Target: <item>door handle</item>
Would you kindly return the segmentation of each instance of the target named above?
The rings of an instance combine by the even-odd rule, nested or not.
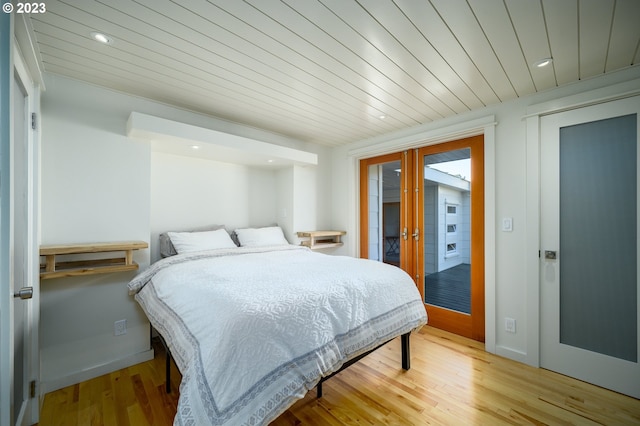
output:
[[[545,260],[556,260],[557,258],[557,251],[545,250],[544,254],[545,258]]]
[[[14,298],[19,298],[23,300],[27,299],[31,299],[33,295],[33,287],[22,287],[18,292],[14,293]]]
[[[405,226],[402,233],[401,232],[401,236],[402,236],[404,240],[407,240],[408,232],[407,228]]]
[[[412,237],[413,237],[415,241],[419,241],[419,228],[415,228],[415,230],[413,234],[412,233]]]

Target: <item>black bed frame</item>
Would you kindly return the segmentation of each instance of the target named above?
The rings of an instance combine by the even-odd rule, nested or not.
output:
[[[317,398],[322,398],[323,390],[322,386],[324,382],[360,360],[374,351],[390,342],[393,338],[368,351],[360,355],[345,362],[339,370],[325,377],[322,377],[316,387]],[[405,371],[410,369],[410,332],[405,334],[401,335],[401,357],[402,367]],[[171,393],[170,374],[170,370],[171,352],[162,335],[158,334],[161,342],[165,349],[166,357],[165,363],[166,373],[166,393]]]

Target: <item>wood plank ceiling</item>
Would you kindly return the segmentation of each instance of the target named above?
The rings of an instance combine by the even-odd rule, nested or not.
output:
[[[36,42],[41,67],[45,72],[58,74],[289,136],[300,140],[335,146],[384,134],[636,65],[640,58],[640,1],[636,0],[164,0],[47,0],[45,14],[32,14],[28,22]],[[101,32],[111,37],[112,43],[103,46],[91,38],[92,32]],[[538,68],[535,61],[552,56],[553,61],[548,67]]]

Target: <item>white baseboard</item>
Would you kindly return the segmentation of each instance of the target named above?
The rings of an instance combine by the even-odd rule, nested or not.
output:
[[[496,345],[495,350],[495,354],[509,359],[523,363],[527,364],[527,354],[523,352],[512,349],[504,346]]]
[[[154,349],[149,350],[138,353],[86,369],[69,374],[65,376],[52,379],[41,382],[41,395],[72,385],[85,381],[125,368],[150,360],[154,358]]]

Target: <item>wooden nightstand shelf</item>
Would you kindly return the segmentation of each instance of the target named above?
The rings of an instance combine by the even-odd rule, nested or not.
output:
[[[45,257],[45,263],[40,266],[40,279],[46,279],[73,276],[129,271],[138,269],[138,264],[133,261],[133,251],[148,248],[148,243],[141,241],[125,241],[121,242],[55,245],[44,245],[40,247],[40,256]],[[110,252],[124,252],[123,257],[111,257],[107,258],[78,260],[72,259],[61,261],[59,256],[82,255]]]
[[[347,233],[344,231],[305,231],[297,233],[298,237],[303,238],[309,238],[306,240],[301,242],[301,245],[306,246],[312,249],[321,249],[342,246],[341,236]]]

